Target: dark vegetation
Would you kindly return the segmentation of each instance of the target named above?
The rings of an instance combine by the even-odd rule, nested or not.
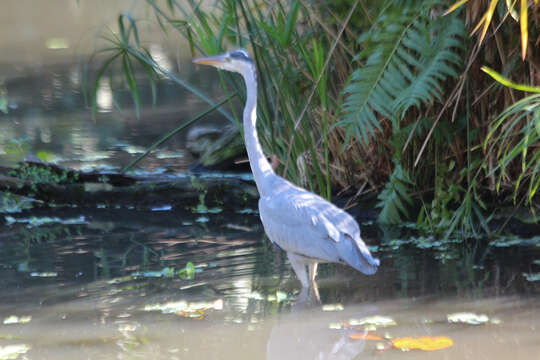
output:
[[[14,168],[0,168],[0,204],[5,212],[19,212],[27,202],[34,201],[52,206],[75,205],[80,207],[127,208],[145,210],[165,205],[179,211],[190,210],[196,213],[205,213],[215,209],[232,211],[256,205],[257,193],[254,185],[237,178],[215,176],[210,178],[193,175],[171,179],[162,179],[154,177],[134,176],[115,173],[104,174],[97,171],[89,172],[70,170],[59,166],[37,162],[22,162]]]
[[[159,96],[156,84],[164,76],[208,102],[210,108],[163,136],[145,153],[123,168],[123,173],[161,143],[210,112],[217,111],[241,130],[241,113],[237,105],[244,101],[244,88],[239,77],[226,73],[218,73],[224,96],[216,103],[172,72],[161,67],[146,48],[142,23],[155,20],[167,37],[184,37],[190,46],[182,50],[185,56],[211,55],[242,46],[250,50],[259,71],[259,135],[266,152],[277,160],[277,173],[327,198],[349,199],[339,204],[349,208],[358,203],[376,204],[380,225],[410,224],[423,236],[442,238],[482,237],[504,231],[509,218],[518,214],[522,221],[536,223],[540,182],[540,70],[539,40],[540,8],[537,1],[487,1],[391,0],[381,1],[345,0],[326,2],[316,0],[274,1],[244,0],[218,0],[204,7],[194,0],[145,0],[147,19],[134,19],[129,13],[118,15],[117,28],[104,30],[102,48],[89,61],[85,71],[98,66],[97,76],[84,77],[88,100],[94,104],[99,83],[108,81],[112,89],[128,89],[138,115],[142,103],[140,70],[146,75],[154,101]],[[187,206],[196,206],[200,199],[189,178],[179,185],[149,184],[118,174],[119,184],[111,177],[25,164],[14,170],[3,169],[4,191],[30,195],[49,203],[69,202],[87,204],[109,199],[112,193],[127,203],[132,193],[166,194],[168,190],[189,189]],[[237,194],[210,183],[211,198]],[[86,191],[86,183],[99,183],[113,187]],[[242,200],[244,184],[240,184],[238,198]],[[234,200],[221,199],[231,205]]]
[[[535,222],[540,182],[540,99],[538,84],[540,78],[539,29],[540,13],[537,1],[510,2],[470,0],[454,3],[435,0],[398,0],[376,1],[346,0],[329,2],[301,0],[293,1],[221,0],[209,7],[199,6],[199,1],[145,0],[150,13],[168,36],[183,36],[189,41],[191,54],[216,54],[235,47],[246,47],[251,51],[259,71],[260,100],[258,110],[261,140],[266,151],[279,159],[278,173],[330,199],[333,192],[347,192],[355,199],[378,195],[379,222],[391,225],[414,220],[421,231],[439,236],[475,237],[502,230],[505,221],[497,220],[497,208],[504,204],[517,208],[526,206]],[[137,109],[141,98],[133,72],[134,66],[143,66],[153,84],[162,70],[145,49],[137,22],[127,14],[119,15],[117,33],[103,36],[112,46],[104,51],[107,55],[96,82],[96,86],[115,61],[119,62]],[[222,73],[221,82],[225,94],[244,91],[238,77]],[[229,118],[240,124],[241,113],[231,108]]]

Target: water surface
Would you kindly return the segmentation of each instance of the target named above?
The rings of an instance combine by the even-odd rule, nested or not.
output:
[[[298,302],[300,287],[282,252],[272,247],[264,237],[258,216],[247,211],[200,215],[194,212],[140,211],[125,209],[60,209],[46,213],[57,221],[39,226],[24,223],[25,215],[21,214],[0,230],[0,318],[8,323],[0,325],[0,347],[7,351],[19,344],[22,359],[127,359],[138,358],[171,359],[349,359],[375,358],[506,359],[512,356],[521,359],[535,359],[540,352],[537,330],[540,323],[539,285],[523,275],[540,271],[538,246],[480,247],[463,244],[448,246],[442,251],[423,250],[411,245],[400,245],[404,240],[385,238],[385,233],[369,225],[362,225],[366,239],[375,249],[382,262],[379,272],[370,278],[343,266],[322,265],[319,276],[322,305]],[[453,346],[436,352],[402,351],[391,347],[391,340],[351,339],[367,332],[375,336],[394,338],[409,336],[445,336],[452,339]],[[450,323],[446,316],[463,312],[479,324]],[[379,316],[396,324],[357,325],[374,316]]]

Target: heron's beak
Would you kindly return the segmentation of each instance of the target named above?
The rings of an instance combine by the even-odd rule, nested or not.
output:
[[[217,56],[207,57],[197,58],[193,60],[193,63],[198,64],[205,65],[209,65],[213,66],[218,67],[224,63],[226,62],[225,58],[222,54]]]

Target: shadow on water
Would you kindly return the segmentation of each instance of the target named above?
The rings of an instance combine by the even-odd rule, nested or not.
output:
[[[319,280],[322,305],[298,304],[299,285],[283,255],[265,240],[257,213],[206,213],[101,209],[92,210],[58,209],[47,212],[48,223],[38,216],[27,221],[23,216],[2,227],[0,238],[0,319],[0,351],[21,351],[28,359],[144,358],[183,359],[342,359],[371,358],[381,355],[399,358],[405,355],[392,347],[390,338],[425,335],[450,337],[455,345],[436,354],[443,358],[476,358],[480,355],[500,360],[516,353],[521,358],[533,358],[540,350],[540,344],[534,338],[539,323],[538,283],[526,277],[540,270],[538,246],[518,246],[502,247],[461,244],[448,244],[437,249],[422,249],[403,240],[373,239],[381,231],[365,225],[368,242],[381,244],[375,249],[383,264],[376,275],[367,277],[339,265],[322,265]],[[460,323],[448,323],[448,314],[468,312]],[[415,358],[427,357],[429,353],[415,352]]]

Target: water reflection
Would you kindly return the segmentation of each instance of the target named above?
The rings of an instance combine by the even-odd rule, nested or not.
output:
[[[103,54],[92,57],[91,53],[102,46],[100,34],[113,22],[116,28],[116,15],[132,7],[132,16],[136,19],[147,17],[143,6],[133,8],[131,1],[120,0],[88,3],[68,0],[59,1],[46,7],[32,6],[20,1],[6,0],[2,14],[11,14],[0,21],[0,28],[11,29],[0,33],[0,44],[3,50],[0,65],[0,102],[5,100],[7,104],[0,111],[0,165],[11,165],[27,156],[46,155],[47,161],[80,168],[106,167],[110,170],[120,169],[133,158],[132,154],[124,152],[120,144],[135,148],[146,148],[164,134],[207,108],[207,103],[160,75],[160,80],[153,87],[144,69],[138,65],[134,67],[140,98],[140,114],[135,114],[133,100],[127,89],[120,60],[116,62],[103,76],[95,95],[97,114],[92,114],[93,86],[100,67],[105,59]],[[182,52],[182,59],[170,55],[186,46],[176,36],[174,45],[162,39],[159,24],[150,22],[145,24],[144,42],[153,58],[161,68],[176,74],[182,63],[182,72],[177,76],[194,85],[208,95],[214,88],[199,75],[192,81],[190,54]],[[184,156],[184,135],[180,134],[138,165],[148,170],[159,168],[163,171],[185,171],[197,161],[190,155]],[[24,39],[8,35],[29,17],[35,18],[32,26],[24,28]],[[212,114],[198,123],[211,123],[224,125],[222,116]],[[95,146],[82,148],[79,143],[73,143],[71,133],[76,133],[75,139],[87,138]],[[14,140],[25,144],[24,149],[18,152],[9,151],[9,143]],[[50,19],[66,19],[60,24]],[[81,148],[86,158],[79,158]],[[171,156],[182,152],[182,158]],[[158,157],[162,150],[165,154]]]
[[[151,57],[159,66],[159,67],[167,72],[173,72],[174,68],[173,69],[173,64],[171,60],[165,51],[165,50],[160,44],[154,43],[150,45],[149,50]],[[159,75],[164,77],[167,76],[160,72]]]
[[[100,112],[108,112],[112,110],[113,101],[113,97],[112,90],[110,86],[110,83],[106,81],[101,81],[97,91],[96,97],[96,101],[98,108]]]
[[[25,350],[27,359],[114,359],[148,358],[157,359],[347,359],[374,358],[383,353],[386,358],[476,358],[505,359],[512,355],[531,360],[540,351],[536,331],[540,325],[539,286],[520,275],[526,270],[537,271],[535,249],[505,248],[505,252],[457,251],[455,259],[441,262],[433,252],[405,247],[380,247],[378,254],[386,265],[373,277],[358,276],[354,271],[340,266],[322,266],[319,281],[322,303],[302,301],[300,287],[282,254],[265,243],[257,214],[207,213],[209,222],[199,225],[194,221],[199,214],[190,212],[117,210],[58,210],[46,214],[61,220],[30,227],[20,220],[0,227],[0,348],[6,351]],[[406,336],[445,336],[452,339],[453,346],[435,353],[424,353],[418,350],[408,356],[392,346],[392,340]],[[67,221],[84,215],[84,222]],[[517,262],[506,262],[509,252]],[[5,319],[30,319],[26,321],[8,321],[2,324]],[[181,226],[180,222],[191,222],[190,226]]]
[[[266,355],[268,360],[286,359],[307,360],[348,360],[355,359],[365,348],[365,339],[352,339],[351,335],[355,333],[353,329],[340,326],[336,329],[331,329],[331,324],[335,323],[340,318],[347,321],[342,315],[338,317],[333,313],[322,311],[322,306],[313,304],[309,299],[304,299],[295,303],[291,312],[280,315],[273,325],[268,339]],[[364,308],[359,307],[355,316],[363,317],[374,312],[376,308],[368,305]]]

